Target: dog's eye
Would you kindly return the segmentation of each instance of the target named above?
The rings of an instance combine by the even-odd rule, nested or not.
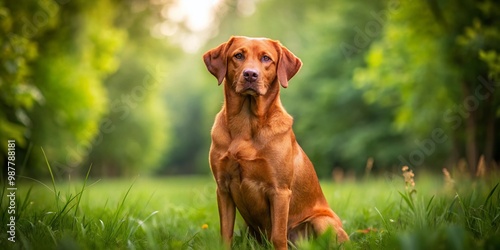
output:
[[[268,62],[272,61],[270,57],[266,55],[265,54],[262,58],[263,63],[264,62]]]
[[[234,55],[235,58],[239,60],[242,59],[244,58],[242,57],[244,57],[242,53],[238,53]]]

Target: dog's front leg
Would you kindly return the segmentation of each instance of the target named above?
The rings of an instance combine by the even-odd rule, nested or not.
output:
[[[235,205],[232,199],[230,194],[226,191],[218,187],[217,190],[217,198],[219,214],[222,240],[228,249],[230,248],[234,229],[235,215]]]
[[[274,246],[277,250],[287,249],[287,234],[289,207],[291,196],[292,191],[288,188],[277,188],[271,192],[270,197],[271,221],[272,225],[271,240]]]

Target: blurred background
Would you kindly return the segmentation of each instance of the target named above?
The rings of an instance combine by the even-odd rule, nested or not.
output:
[[[345,175],[351,177],[397,170],[403,165],[438,172],[444,167],[473,175],[482,175],[497,168],[500,156],[500,3],[492,0],[439,1],[382,0],[364,1],[360,0],[310,1],[288,0],[105,0],[95,1],[73,0],[32,0],[12,1],[0,0],[0,146],[2,163],[7,161],[7,140],[16,139],[17,174],[37,178],[48,177],[47,166],[42,147],[55,175],[62,178],[83,176],[92,164],[91,176],[109,177],[148,175],[209,174],[208,155],[212,122],[223,101],[222,89],[206,69],[201,57],[205,51],[224,42],[232,35],[267,37],[279,40],[304,62],[303,68],[280,93],[285,107],[295,120],[294,129],[299,142],[313,162],[320,178]]]

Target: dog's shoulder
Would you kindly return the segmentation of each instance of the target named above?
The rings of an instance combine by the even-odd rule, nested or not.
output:
[[[226,115],[222,109],[216,116],[215,119],[212,129],[211,133],[212,139],[213,142],[221,144],[225,144],[229,145],[231,140],[227,122]]]

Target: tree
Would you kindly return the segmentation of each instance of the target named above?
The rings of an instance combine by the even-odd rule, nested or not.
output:
[[[462,155],[466,156],[471,173],[475,174],[480,154],[484,154],[491,168],[495,135],[495,123],[498,119],[498,96],[491,82],[495,81],[496,55],[499,48],[498,16],[499,6],[490,1],[468,1],[459,3],[455,1],[427,2],[403,1],[398,11],[393,14],[384,30],[382,39],[372,45],[366,59],[368,66],[357,71],[355,77],[358,86],[365,91],[365,98],[371,103],[397,107],[395,124],[398,128],[411,134],[415,140],[415,148],[409,155],[409,163],[413,165],[422,165],[428,157],[434,161],[432,165],[441,167],[444,161],[437,161],[437,155],[451,155],[456,157],[450,161],[456,162]],[[435,132],[442,133],[441,141],[431,140]],[[478,141],[486,146],[479,146]],[[487,60],[493,63],[488,65]]]
[[[31,77],[33,69],[28,65],[38,57],[38,51],[37,36],[53,25],[56,19],[55,15],[51,15],[58,7],[50,9],[43,5],[39,8],[38,2],[24,2],[20,3],[6,2],[1,1],[0,4],[0,31],[1,29],[0,43],[2,50],[0,54],[0,60],[2,63],[0,67],[0,139],[2,143],[0,147],[2,157],[0,158],[2,163],[7,157],[7,147],[6,140],[13,139],[16,141],[17,147],[26,148],[27,144],[26,136],[29,135],[29,128],[32,122],[29,116],[29,111],[31,111],[35,103],[43,101],[43,97],[38,88],[34,85]]]
[[[46,169],[45,162],[39,148],[43,148],[56,173],[68,173],[79,168],[92,148],[93,140],[99,129],[99,121],[105,113],[107,101],[105,89],[102,82],[108,75],[116,70],[119,64],[115,54],[121,48],[125,33],[114,26],[115,10],[112,1],[99,1],[99,3],[90,3],[83,1],[72,1],[60,6],[54,13],[57,17],[58,23],[37,37],[40,55],[33,65],[33,82],[39,89],[44,98],[43,102],[35,106],[30,116],[33,122],[30,129],[31,133],[30,139],[35,146],[28,165],[32,169],[26,169],[33,174]]]
[[[101,121],[101,129],[87,162],[93,165],[95,175],[112,176],[130,175],[140,173],[151,173],[160,168],[160,164],[168,151],[169,139],[171,132],[171,121],[163,98],[166,85],[171,81],[169,69],[171,65],[169,61],[177,55],[165,40],[157,39],[151,36],[149,24],[156,22],[154,6],[147,5],[136,12],[130,7],[124,5],[116,21],[121,28],[127,31],[128,38],[122,49],[118,54],[121,64],[118,70],[105,81],[108,103],[107,108],[108,112]]]
[[[29,160],[24,175],[36,176],[46,172],[46,164],[40,148],[43,148],[55,173],[59,175],[84,172],[90,163],[95,162],[94,169],[102,169],[111,165],[119,167],[121,173],[131,173],[142,167],[148,169],[155,168],[164,152],[168,130],[163,124],[168,124],[161,99],[161,63],[164,47],[162,42],[151,38],[149,24],[151,12],[132,13],[140,7],[150,8],[150,4],[124,4],[109,0],[92,3],[84,1],[33,1],[18,3],[1,3],[0,12],[3,16],[1,28],[6,31],[1,41],[6,51],[3,55],[2,82],[0,122],[1,137],[18,139],[18,154],[23,155],[32,144],[31,154],[26,156]],[[152,48],[142,48],[143,44],[157,47],[155,52]],[[127,111],[127,119],[122,118]]]

